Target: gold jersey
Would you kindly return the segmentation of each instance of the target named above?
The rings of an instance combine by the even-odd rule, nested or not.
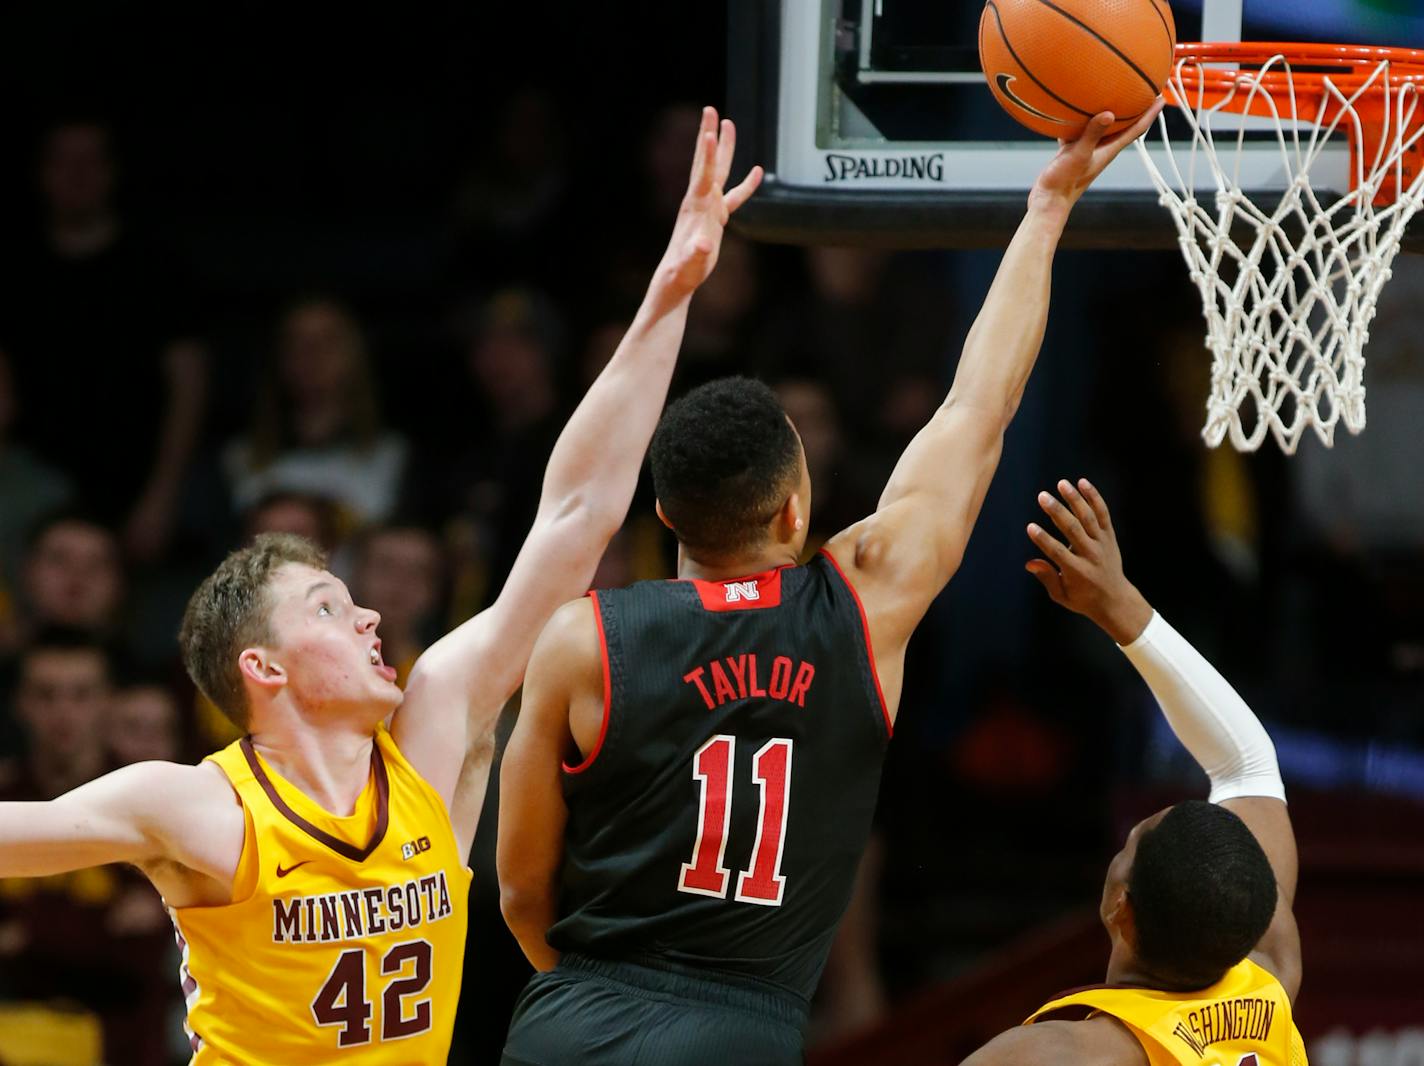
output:
[[[181,978],[194,1065],[297,1066],[334,1063],[353,1066],[444,1063],[448,1054],[460,985],[471,873],[459,852],[445,804],[401,754],[386,728],[377,729],[369,780],[350,817],[334,817],[273,771],[245,737],[208,758],[223,770],[243,803],[247,827],[230,905],[171,909],[182,955]]]
[[[1072,1008],[1088,1008],[1091,1014],[1107,1014],[1117,1019],[1136,1037],[1154,1066],[1308,1066],[1303,1042],[1293,1021],[1290,999],[1274,976],[1248,959],[1233,967],[1215,986],[1193,992],[1177,993],[1136,988],[1099,987],[1068,993],[1044,1005],[1024,1023],[1031,1024]]]

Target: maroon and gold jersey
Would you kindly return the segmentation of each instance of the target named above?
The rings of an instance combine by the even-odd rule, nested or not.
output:
[[[394,1065],[446,1061],[460,988],[470,877],[442,800],[403,757],[384,726],[376,734],[370,779],[351,816],[333,817],[272,770],[246,738],[210,757],[225,773],[245,807],[246,833],[230,905],[171,909],[183,956],[181,976],[195,1065],[296,1066],[335,1063]]]

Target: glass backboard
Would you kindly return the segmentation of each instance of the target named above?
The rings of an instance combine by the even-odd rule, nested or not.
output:
[[[865,243],[899,247],[969,247],[1003,244],[1022,214],[1023,197],[1055,145],[1015,123],[993,100],[979,68],[976,43],[981,4],[946,0],[730,0],[729,113],[742,128],[739,167],[760,161],[768,170],[768,183],[739,218],[745,231],[763,239],[799,242]],[[1179,40],[1303,40],[1424,48],[1424,0],[1173,0]],[[1075,214],[1067,243],[1083,246],[1150,247],[1174,245],[1175,231],[1136,152],[1127,152],[1103,175]],[[1251,192],[1281,189],[1285,180],[1271,126],[1247,117],[1242,186]],[[1346,189],[1349,151],[1342,136],[1312,170],[1317,188],[1327,197]],[[1168,122],[1174,134],[1184,133],[1180,117],[1169,107]]]

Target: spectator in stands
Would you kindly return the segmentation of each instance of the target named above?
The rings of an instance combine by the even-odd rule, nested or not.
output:
[[[782,405],[800,433],[808,467],[816,486],[811,533],[807,541],[807,551],[816,551],[827,536],[847,527],[875,510],[879,487],[873,476],[869,476],[854,449],[847,447],[840,413],[831,389],[822,381],[800,377],[783,379],[774,386]]]
[[[102,1024],[105,1062],[152,1066],[166,1064],[166,1017],[176,998],[169,957],[173,936],[160,898],[139,874],[122,866],[107,866],[38,881],[0,881],[0,990],[8,1000],[42,1004],[56,1001],[77,1002],[97,1016]],[[38,634],[21,656],[15,705],[28,739],[28,753],[0,788],[0,801],[50,800],[114,768],[104,745],[111,692],[110,667],[104,648],[91,637],[76,631],[51,630]],[[9,1036],[0,1025],[0,1049]]]
[[[746,358],[746,346],[759,302],[760,280],[757,252],[751,243],[730,235],[723,242],[717,269],[698,293],[689,310],[686,332],[678,370],[677,389],[691,388],[715,378],[741,372]]]
[[[340,543],[339,518],[336,507],[331,500],[323,496],[296,492],[273,492],[261,498],[244,513],[242,521],[244,542],[251,542],[259,533],[270,532],[290,533],[302,536],[318,544],[327,553],[335,552]]]
[[[927,269],[922,261],[873,249],[816,247],[805,250],[808,287],[802,296],[789,302],[759,335],[754,365],[767,377],[807,377],[828,383],[850,434],[865,444],[874,443],[893,457],[927,419],[943,397],[942,376],[953,302],[948,283]],[[936,307],[934,315],[924,314],[925,307]]]
[[[300,300],[281,317],[272,372],[265,376],[249,432],[224,448],[223,460],[235,507],[242,512],[273,491],[326,495],[339,506],[343,522],[349,529],[386,518],[398,501],[409,451],[405,438],[384,426],[366,339],[351,311],[333,299],[318,297]]]
[[[80,510],[62,510],[43,519],[32,531],[22,573],[22,619],[30,632],[56,626],[80,630],[104,641],[115,638],[123,605],[126,582],[119,545],[111,532]]]
[[[48,129],[40,150],[41,232],[13,245],[2,278],[6,297],[0,313],[0,345],[10,354],[21,394],[39,399],[22,409],[18,436],[72,479],[81,498],[101,520],[121,530],[123,544],[132,557],[150,562],[162,552],[170,537],[186,471],[196,444],[205,403],[207,364],[191,314],[192,301],[169,257],[140,235],[120,215],[114,202],[118,171],[107,126],[86,120],[61,122]],[[51,417],[54,404],[63,402],[64,418]]]
[[[72,488],[67,478],[22,447],[12,444],[9,433],[17,413],[17,399],[7,357],[0,350],[0,658],[13,650],[20,636],[16,599],[25,540],[30,530],[41,517],[72,500]]]
[[[448,531],[457,585],[467,592],[478,590],[481,597],[495,593],[510,568],[537,507],[543,465],[562,425],[556,368],[564,345],[563,322],[546,296],[533,290],[511,289],[497,292],[478,309],[466,342],[466,364],[479,412],[462,427],[463,447],[454,463],[442,459],[422,464],[412,509]],[[457,594],[455,614],[463,618],[483,604]],[[471,567],[482,568],[484,577],[471,575]]]
[[[557,229],[563,222],[570,182],[566,161],[566,131],[556,103],[546,91],[523,89],[498,106],[492,135],[482,123],[473,128],[471,160],[456,184],[454,210],[457,238],[460,242],[458,271],[467,283],[500,284],[537,282],[546,285],[557,284],[568,257],[548,254],[548,249],[559,244]]]
[[[425,528],[414,524],[392,524],[365,531],[354,543],[351,590],[355,601],[380,613],[379,634],[384,661],[397,669],[397,683],[403,686],[416,659],[432,639],[432,627],[441,632],[439,612],[445,578],[443,553],[439,540]]]
[[[155,682],[139,682],[121,687],[112,697],[105,722],[105,733],[111,761],[116,766],[151,760],[176,761],[182,758],[182,742],[177,704],[170,688]]]
[[[590,195],[602,198],[590,204],[586,214],[592,227],[588,240],[597,257],[584,257],[584,277],[593,280],[597,297],[607,305],[627,308],[630,314],[638,306],[649,272],[654,268],[663,249],[666,231],[679,207],[687,186],[687,163],[693,154],[700,122],[701,107],[685,101],[663,105],[652,118],[642,140],[639,180],[615,179]]]

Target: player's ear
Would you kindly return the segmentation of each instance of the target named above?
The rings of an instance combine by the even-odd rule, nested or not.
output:
[[[285,669],[272,655],[269,650],[258,647],[243,649],[239,657],[239,669],[245,679],[269,690],[272,695],[287,683],[287,675]]]
[[[675,528],[667,516],[664,510],[660,500],[655,500],[655,511],[660,521],[670,530],[675,532]]]
[[[805,528],[806,518],[801,497],[798,492],[793,492],[784,503],[778,515],[778,525],[782,540],[791,541]]]
[[[1125,884],[1120,884],[1114,890],[1107,902],[1103,918],[1106,926],[1115,939],[1121,939],[1131,948],[1135,950],[1137,942],[1135,915],[1130,897]]]

